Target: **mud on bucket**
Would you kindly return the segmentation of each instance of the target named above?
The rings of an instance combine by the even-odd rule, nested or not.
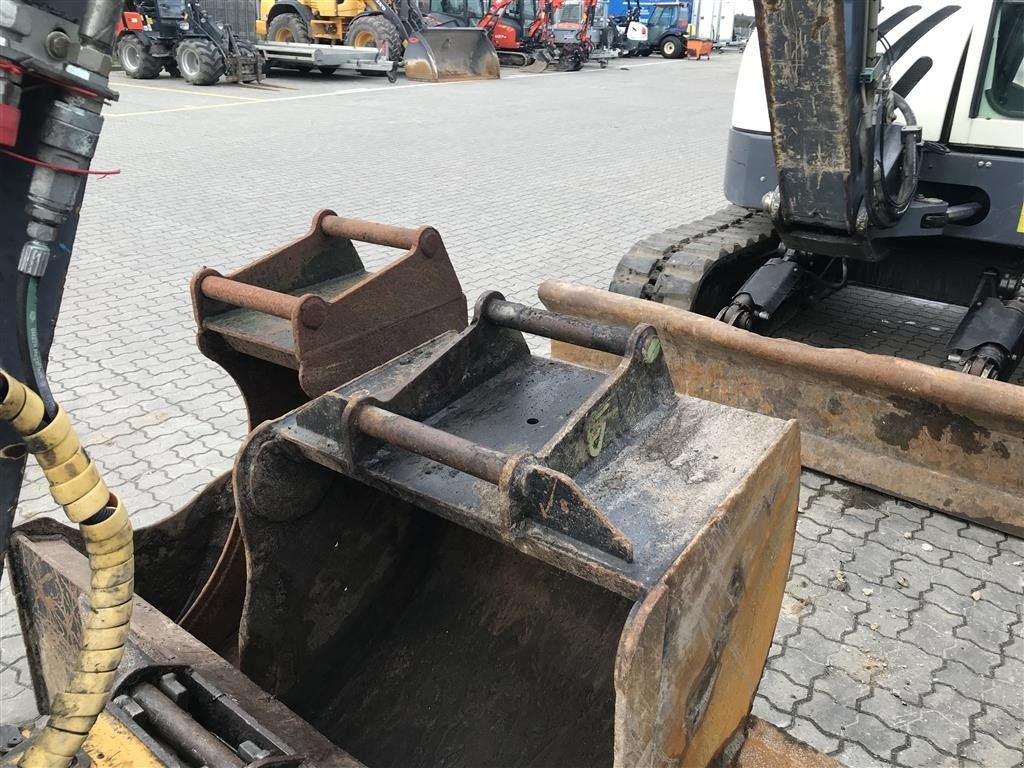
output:
[[[459,80],[496,79],[500,77],[500,64],[494,47],[483,30],[474,28],[427,28],[409,37],[403,58],[405,75],[410,80],[433,82]]]
[[[799,442],[796,424],[674,394],[657,333],[648,325],[629,331],[514,304],[491,292],[479,300],[474,321],[464,333],[448,333],[258,428],[250,436],[233,470],[249,571],[240,638],[240,669],[368,768],[434,766],[461,768],[703,766],[737,748],[768,651],[789,568],[799,488]],[[616,354],[621,362],[611,375],[532,355],[521,331],[586,345]]]

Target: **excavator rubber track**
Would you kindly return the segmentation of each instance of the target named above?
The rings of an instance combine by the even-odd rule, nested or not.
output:
[[[648,236],[634,244],[619,263],[609,287],[610,291],[704,314],[714,314],[721,306],[706,306],[705,296],[698,297],[707,276],[713,271],[717,273],[715,290],[708,293],[707,298],[723,294],[733,287],[738,287],[749,273],[772,254],[780,241],[767,214],[731,204],[711,215],[690,223]],[[723,298],[722,306],[731,298],[731,293]]]

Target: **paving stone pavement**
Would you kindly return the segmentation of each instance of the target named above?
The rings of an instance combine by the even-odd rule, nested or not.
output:
[[[187,283],[201,265],[227,272],[303,233],[316,208],[402,225],[432,224],[440,230],[470,298],[495,287],[513,299],[534,303],[539,280],[555,276],[604,287],[617,260],[639,236],[698,218],[722,206],[721,175],[737,56],[725,55],[703,63],[650,61],[618,70],[509,78],[497,83],[387,87],[364,79],[290,79],[279,93],[187,88],[164,79],[143,85],[119,81],[123,100],[111,109],[94,168],[121,167],[123,175],[90,183],[50,367],[54,388],[111,484],[123,495],[137,525],[163,518],[229,465],[244,433],[244,407],[230,380],[195,350]],[[1024,676],[1021,595],[1022,542],[817,475],[805,472],[791,579],[754,712],[852,766],[1011,766],[1024,764],[1020,730]],[[934,360],[955,309],[928,307],[936,322],[892,324],[892,298],[848,288],[809,314],[794,319],[781,333],[816,344],[839,344]],[[5,582],[0,591],[0,721],[27,720],[35,713],[13,600]],[[18,522],[53,511],[38,473],[28,472]],[[372,269],[392,255],[376,248],[362,253]],[[919,322],[918,307],[909,307],[906,322]]]

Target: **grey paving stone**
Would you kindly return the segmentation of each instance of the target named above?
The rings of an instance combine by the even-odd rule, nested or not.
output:
[[[810,720],[821,731],[840,740],[844,738],[846,730],[856,722],[860,716],[856,709],[839,702],[820,690],[815,690],[812,694],[810,699],[797,705],[796,710],[798,714]]]
[[[844,742],[840,751],[834,756],[840,763],[848,768],[887,768],[895,764],[887,760],[883,760],[876,757],[867,752],[864,748],[857,743],[852,741]]]
[[[926,741],[917,737],[911,737],[909,745],[904,749],[897,751],[895,757],[895,764],[909,768],[942,768],[946,766],[953,768],[960,762],[956,756],[942,753]]]
[[[1021,753],[1023,748],[1020,744],[1014,749],[1010,749],[1001,744],[987,733],[977,733],[970,742],[964,745],[960,753],[964,758],[974,764],[986,768],[1018,768],[1021,764]]]
[[[870,695],[871,687],[860,679],[854,678],[838,667],[830,666],[823,675],[816,678],[813,683],[813,690],[822,692],[843,706],[853,709],[858,709],[858,701]]]
[[[862,710],[855,721],[847,727],[844,733],[847,738],[858,744],[872,755],[882,759],[889,759],[895,749],[903,745],[907,740],[907,735],[901,729]]]
[[[794,716],[787,711],[780,710],[773,707],[767,697],[759,695],[756,696],[751,710],[752,714],[782,729],[787,729],[793,724]]]
[[[974,718],[973,724],[976,729],[989,735],[1008,748],[1013,749],[1020,749],[1024,740],[1024,723],[1003,709],[996,706],[985,706],[980,714]]]
[[[818,750],[827,753],[837,750],[840,744],[839,740],[825,734],[811,721],[803,717],[795,717],[792,724],[788,727],[787,732],[793,737],[800,741],[805,743]]]

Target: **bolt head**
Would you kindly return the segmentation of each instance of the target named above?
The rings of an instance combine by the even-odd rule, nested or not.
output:
[[[55,59],[62,60],[66,59],[70,50],[71,41],[67,34],[59,30],[54,30],[46,37],[45,46],[48,54]]]

